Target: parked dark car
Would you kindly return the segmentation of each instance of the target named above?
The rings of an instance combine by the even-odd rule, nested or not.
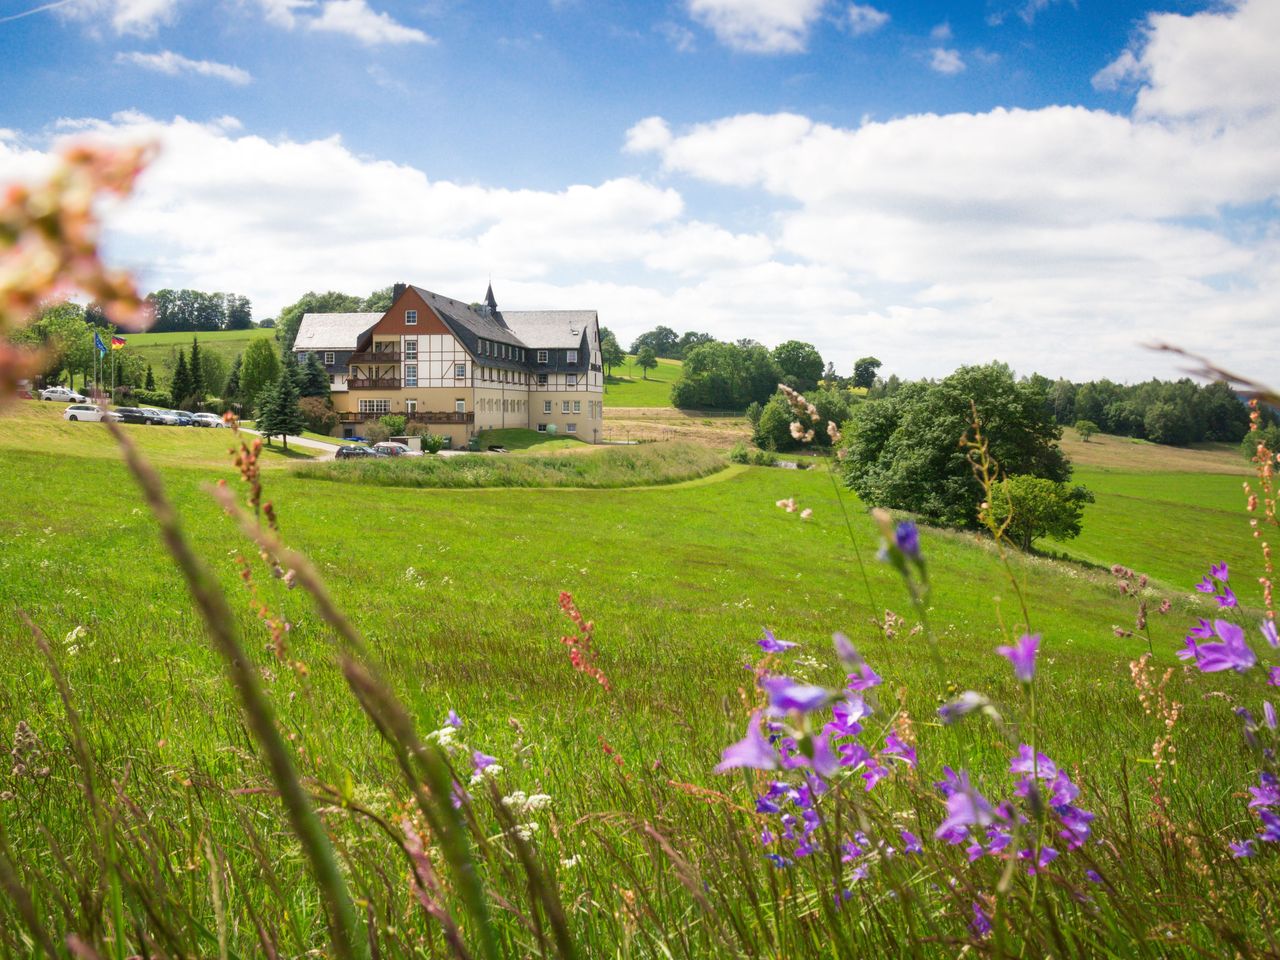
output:
[[[193,414],[189,412],[180,410],[167,410],[168,414],[178,419],[178,425],[185,426],[193,426]]]
[[[352,446],[340,446],[335,454],[335,459],[354,459],[363,458],[386,459],[389,455],[366,447]]]
[[[153,422],[143,409],[132,407],[117,407],[114,412],[116,413],[120,421],[125,423],[142,424],[149,424]]]

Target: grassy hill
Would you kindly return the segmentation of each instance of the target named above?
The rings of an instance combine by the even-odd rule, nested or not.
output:
[[[198,339],[202,350],[207,349],[224,357],[229,365],[254,339],[270,339],[274,337],[275,329],[253,328],[252,329],[193,333],[183,332],[124,334],[127,344],[124,350],[138,355],[152,365],[159,387],[165,388],[170,380],[172,363],[176,361],[177,350],[181,349],[189,354],[193,338]]]
[[[895,832],[904,827],[931,841],[943,804],[927,785],[961,760],[985,792],[1008,791],[1009,747],[990,724],[939,725],[938,702],[962,690],[982,690],[1017,716],[1024,694],[994,649],[1017,614],[1008,581],[989,545],[966,533],[923,530],[938,659],[914,630],[910,604],[894,571],[871,560],[880,536],[874,522],[821,472],[743,468],[680,487],[624,490],[425,490],[314,483],[283,466],[264,477],[285,540],[307,553],[378,659],[421,734],[441,726],[450,708],[462,715],[465,743],[501,759],[500,789],[550,797],[533,842],[570,901],[608,904],[568,918],[585,956],[621,955],[634,925],[610,919],[643,888],[646,936],[685,930],[705,898],[728,910],[748,884],[769,910],[736,914],[733,925],[774,936],[786,956],[832,956],[831,930],[890,956],[900,897],[852,898],[837,912],[829,908],[840,853],[782,871],[763,859],[751,792],[768,779],[711,774],[723,746],[740,737],[752,703],[747,663],[764,626],[802,645],[784,663],[802,681],[840,685],[846,679],[830,657],[830,632],[844,629],[881,676],[874,728],[911,730],[921,769],[890,779]],[[258,953],[256,917],[267,917],[284,956],[325,949],[316,892],[222,670],[146,508],[99,426],[58,422],[51,405],[22,404],[0,413],[1,512],[0,729],[28,722],[48,749],[55,774],[0,809],[7,849],[27,880],[58,871],[46,837],[73,851],[91,834],[60,696],[15,609],[25,610],[54,640],[54,654],[88,728],[100,782],[119,792],[118,816],[146,811],[133,843],[147,896],[188,903],[198,932],[224,929],[236,954]],[[163,466],[164,481],[196,549],[227,593],[249,659],[329,829],[342,835],[343,876],[398,905],[394,923],[420,943],[433,936],[425,914],[409,913],[403,854],[357,811],[390,825],[414,814],[392,756],[353,699],[334,660],[333,633],[304,593],[271,576],[208,492],[219,477],[244,493],[235,471],[219,464],[225,433],[139,426],[132,431]],[[1036,687],[1036,742],[1079,782],[1105,841],[1083,853],[1109,877],[1132,861],[1129,896],[1184,932],[1200,921],[1202,903],[1164,896],[1173,883],[1199,889],[1181,854],[1143,872],[1172,842],[1150,813],[1151,744],[1168,731],[1135,695],[1129,665],[1147,646],[1112,632],[1135,614],[1105,570],[1017,555],[1010,561],[1044,642]],[[1185,626],[1210,608],[1191,588],[1210,561],[1229,559],[1247,605],[1258,566],[1241,508],[1237,474],[1187,471],[1159,450],[1160,469],[1082,465],[1079,477],[1099,492],[1082,539],[1067,548],[1099,564],[1118,562],[1158,576],[1173,613],[1152,619],[1156,668],[1174,667]],[[1179,776],[1168,816],[1209,821],[1196,846],[1229,889],[1274,888],[1261,869],[1244,877],[1223,844],[1247,829],[1243,792],[1252,775],[1231,711],[1204,693],[1221,684],[1244,696],[1241,678],[1190,676],[1175,668],[1167,689],[1191,718],[1176,727]],[[594,626],[595,648],[610,689],[573,671],[560,638],[571,628],[556,599],[568,590]],[[483,876],[508,901],[532,910],[508,847],[491,839],[501,865]],[[971,914],[967,892],[958,908],[944,899],[913,916],[963,937]],[[1067,854],[1037,894],[1062,911],[1078,901]],[[531,934],[510,909],[494,920],[513,956]],[[155,901],[123,896],[119,909],[144,929]],[[963,882],[995,887],[998,865],[980,862]],[[710,942],[672,956],[750,955]],[[888,608],[907,619],[888,637],[871,624]],[[1087,886],[1089,910],[1113,910],[1108,888]],[[789,496],[814,513],[807,521],[774,505]],[[238,881],[219,888],[206,875],[215,861]],[[286,623],[276,655],[264,615]],[[906,860],[906,871],[938,875],[934,860]],[[237,553],[252,558],[253,593],[246,591]],[[47,919],[56,938],[66,936],[61,910]],[[1020,870],[1011,897],[1029,895]],[[466,787],[471,754],[456,760]],[[284,910],[308,919],[275,925]],[[1067,932],[1093,914],[1065,918]]]
[[[681,377],[682,365],[679,360],[659,359],[658,366],[647,373],[637,366],[633,355],[628,355],[624,366],[613,369],[613,375],[606,378],[604,401],[606,409],[610,407],[670,407],[670,387]]]

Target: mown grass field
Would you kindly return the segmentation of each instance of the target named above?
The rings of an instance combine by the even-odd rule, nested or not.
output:
[[[628,355],[623,366],[613,369],[613,375],[606,378],[604,400],[606,409],[610,407],[669,407],[671,403],[670,393],[672,385],[681,377],[682,365],[679,360],[659,358],[657,367],[646,372],[636,365],[634,355]]]
[[[763,626],[802,645],[788,665],[795,676],[840,684],[829,650],[832,630],[845,630],[886,681],[881,696],[914,718],[923,783],[961,762],[984,784],[1001,780],[1009,750],[986,724],[941,728],[932,715],[941,699],[972,688],[1012,706],[1021,696],[1005,662],[991,653],[1017,615],[1014,595],[990,546],[966,534],[924,531],[941,665],[930,656],[897,576],[872,560],[879,534],[850,498],[851,542],[833,484],[823,472],[740,468],[687,486],[627,490],[423,490],[316,482],[277,468],[265,480],[287,541],[310,555],[339,604],[361,631],[422,732],[440,727],[451,707],[464,718],[467,742],[501,759],[505,787],[552,797],[535,844],[551,861],[569,860],[560,879],[584,956],[718,956],[700,922],[685,935],[697,905],[645,838],[642,822],[672,838],[681,859],[711,873],[734,858],[726,825],[750,799],[742,779],[710,773],[724,745],[742,736],[742,700]],[[103,772],[145,810],[151,830],[185,859],[156,878],[178,891],[207,932],[217,930],[219,910],[237,919],[229,941],[243,956],[258,952],[250,909],[285,911],[286,953],[324,947],[315,891],[270,791],[237,705],[134,484],[93,425],[51,424],[20,406],[0,414],[5,510],[0,516],[0,658],[0,730],[26,720],[52,751],[67,755],[64,711],[17,610],[27,612],[52,638]],[[333,662],[331,634],[301,590],[290,591],[255,564],[259,594],[289,623],[286,659],[277,660],[233,558],[256,556],[207,492],[218,477],[239,480],[216,460],[222,432],[187,430],[198,449],[178,450],[177,430],[135,428],[141,445],[163,463],[163,479],[189,534],[232,601],[243,638],[306,776],[345,789],[353,801],[394,820],[405,800],[390,756],[348,693]],[[1134,613],[1107,573],[1078,565],[1015,556],[1012,564],[1043,639],[1038,742],[1086,788],[1090,808],[1121,823],[1127,810],[1147,832],[1149,752],[1164,725],[1142,711],[1128,667],[1146,644],[1113,635]],[[1190,587],[1211,561],[1231,557],[1243,586],[1257,567],[1229,489],[1239,478],[1081,468],[1079,474],[1099,495],[1083,538],[1069,548],[1097,563],[1120,562],[1160,577],[1174,612],[1154,619],[1156,663],[1170,667],[1188,621],[1208,608]],[[1242,794],[1250,763],[1230,714],[1208,691],[1245,692],[1245,680],[1174,675],[1171,689],[1187,706],[1177,732],[1179,775],[1170,814],[1206,818],[1230,832],[1247,830]],[[748,849],[746,867],[776,899],[796,902],[796,918],[761,936],[759,955],[832,956],[832,938],[894,953],[870,903],[833,916],[820,912],[829,890],[811,896]],[[65,846],[85,831],[69,758],[38,789],[19,784],[20,803],[0,803],[0,823],[19,862],[49,863],[42,825]],[[595,626],[600,664],[613,684],[610,693],[570,668],[559,637],[569,629],[555,599],[569,590]],[[1170,905],[1175,944],[1207,942],[1191,929],[1208,906]],[[511,954],[538,952],[515,918],[504,911]],[[238,880],[214,899],[210,849]],[[1145,900],[1162,902],[1170,866],[1154,864]],[[871,622],[888,608],[907,620],[887,638]],[[903,813],[926,836],[939,812],[927,807]],[[815,512],[807,522],[774,506],[789,495]],[[746,900],[736,923],[768,930],[776,921],[752,915]],[[143,904],[128,899],[121,909],[146,927]],[[386,921],[415,929],[406,908]],[[645,903],[629,922],[624,905],[638,897]],[[260,856],[243,839],[254,823]]]
[[[128,345],[122,350],[141,356],[143,360],[152,365],[158,384],[161,388],[168,384],[170,377],[168,363],[171,358],[175,358],[178,348],[189,354],[193,338],[197,339],[202,350],[207,349],[224,357],[229,367],[235,357],[243,352],[254,339],[274,339],[275,329],[253,328],[245,330],[236,330],[203,332],[127,333],[123,335]]]

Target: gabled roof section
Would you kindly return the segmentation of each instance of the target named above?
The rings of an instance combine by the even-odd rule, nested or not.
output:
[[[592,325],[598,323],[597,311],[552,310],[548,311],[504,311],[503,316],[509,326],[530,349],[575,349],[580,346],[585,331]]]
[[[383,315],[382,313],[307,313],[302,317],[294,345],[294,351],[338,350],[356,350],[359,338],[374,326]]]
[[[413,286],[414,290],[450,327],[468,350],[475,355],[477,340],[482,339],[527,348],[526,344],[500,320],[500,315],[490,316],[463,303],[437,294],[420,287]]]

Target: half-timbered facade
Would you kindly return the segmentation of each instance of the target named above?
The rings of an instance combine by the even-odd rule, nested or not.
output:
[[[298,354],[319,353],[331,378],[332,398],[342,436],[359,435],[361,423],[393,412],[448,436],[455,448],[483,430],[519,427],[576,436],[593,443],[601,440],[603,420],[603,373],[596,311],[500,311],[490,287],[484,303],[469,305],[412,285],[396,284],[390,309],[382,314],[305,314],[293,350]]]

